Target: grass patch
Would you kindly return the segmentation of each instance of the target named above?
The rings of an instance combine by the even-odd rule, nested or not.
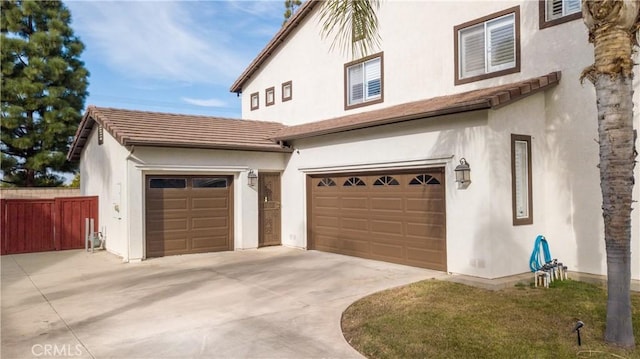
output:
[[[377,293],[356,302],[343,313],[342,328],[346,340],[356,349],[369,358],[640,358],[640,349],[630,351],[608,346],[603,342],[606,310],[606,291],[604,287],[571,280],[553,283],[550,289],[519,286],[499,291],[490,291],[451,282],[430,280]],[[636,341],[640,341],[640,294],[632,292],[633,322]],[[571,332],[577,320],[582,320],[585,324],[581,331],[582,346],[578,346],[576,332]]]

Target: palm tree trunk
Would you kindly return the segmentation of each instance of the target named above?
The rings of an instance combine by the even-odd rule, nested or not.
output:
[[[595,86],[597,99],[600,172],[607,261],[607,278],[608,292],[605,337],[605,342],[632,349],[635,345],[632,324],[632,316],[630,290],[631,270],[631,227],[632,193],[634,185],[633,171],[635,164],[635,133],[633,127],[633,66],[632,51],[637,42],[637,33],[639,26],[640,3],[636,0],[615,0],[589,1],[583,0],[583,19],[589,31],[589,41],[593,42],[595,63],[584,71],[582,77],[588,78]]]
[[[613,79],[609,75],[601,74],[595,81],[596,93],[598,100],[598,126],[600,150],[600,176],[603,199],[603,210],[607,259],[608,291],[605,341],[625,347],[635,346],[632,325],[632,316],[630,290],[631,270],[630,266],[631,210],[633,184],[634,150],[634,135],[632,119],[632,78],[623,76]]]

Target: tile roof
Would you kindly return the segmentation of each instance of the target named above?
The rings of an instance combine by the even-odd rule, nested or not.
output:
[[[302,5],[265,47],[249,65],[245,70],[232,85],[229,92],[242,93],[242,88],[246,82],[277,49],[286,39],[289,35],[307,16],[320,1],[321,0],[307,0]]]
[[[276,141],[290,140],[323,135],[376,126],[418,119],[485,109],[496,109],[540,91],[556,85],[560,80],[562,73],[558,71],[524,81],[461,93],[407,103],[376,110],[338,117],[331,119],[293,126],[284,128],[275,133],[271,138]]]
[[[279,123],[188,115],[149,112],[89,106],[80,124],[71,147],[67,156],[69,160],[79,160],[81,152],[95,123],[102,125],[122,146],[147,146],[243,150],[273,152],[291,152],[268,138],[285,126]]]

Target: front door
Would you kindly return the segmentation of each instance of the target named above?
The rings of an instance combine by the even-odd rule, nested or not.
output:
[[[259,247],[277,245],[281,245],[281,213],[280,206],[281,196],[280,173],[271,173],[259,172],[259,189],[258,193],[259,197],[259,224],[260,228],[259,237]]]

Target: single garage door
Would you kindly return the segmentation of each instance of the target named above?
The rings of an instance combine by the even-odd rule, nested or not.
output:
[[[443,271],[447,271],[446,252],[444,168],[437,168],[406,172],[394,172],[359,174],[331,174],[313,175],[308,178],[309,192],[309,248],[319,250],[397,263]]]
[[[226,176],[146,176],[146,257],[156,257],[183,254],[233,250],[232,221],[232,177]]]

